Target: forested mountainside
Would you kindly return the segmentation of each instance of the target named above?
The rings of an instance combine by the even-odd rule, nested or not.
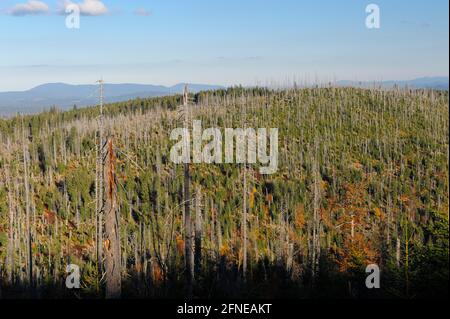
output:
[[[188,111],[190,120],[201,119],[203,127],[234,127],[279,128],[279,169],[274,175],[260,175],[257,166],[237,164],[188,164],[188,179],[184,165],[176,165],[169,160],[170,148],[175,142],[169,139],[172,129],[183,126],[182,96],[142,99],[106,105],[103,120],[99,120],[99,107],[60,112],[55,110],[37,115],[0,120],[0,290],[3,298],[24,297],[51,298],[55,297],[104,298],[108,283],[105,268],[112,245],[105,232],[109,226],[104,213],[104,159],[99,159],[99,124],[103,123],[110,177],[107,181],[116,207],[121,291],[122,298],[147,297],[279,297],[302,298],[330,297],[341,298],[412,298],[448,296],[449,270],[449,172],[448,168],[449,124],[448,91],[384,89],[322,88],[279,90],[234,88],[190,95]],[[81,289],[69,290],[65,284],[67,264],[79,265],[81,272]],[[380,289],[366,289],[367,264],[377,264],[381,270]],[[186,259],[193,268],[193,279],[189,280]]]

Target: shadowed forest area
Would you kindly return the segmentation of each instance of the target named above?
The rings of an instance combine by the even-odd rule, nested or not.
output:
[[[448,298],[449,270],[449,124],[448,91],[398,89],[316,88],[271,89],[234,87],[230,89],[125,102],[61,112],[54,108],[41,114],[0,120],[0,297],[5,298],[246,298]],[[260,175],[259,164],[175,164],[170,161],[171,131],[178,127],[189,126],[198,118],[204,128],[279,128],[278,171],[271,175]],[[78,265],[81,273],[81,289],[66,289],[66,266],[70,264]],[[381,271],[380,289],[368,289],[365,284],[368,264],[377,264]]]

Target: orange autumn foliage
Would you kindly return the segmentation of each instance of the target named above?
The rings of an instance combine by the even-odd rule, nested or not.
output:
[[[377,262],[379,255],[375,246],[368,238],[366,231],[373,231],[372,224],[368,223],[367,215],[371,212],[364,197],[366,186],[364,183],[359,183],[355,184],[344,184],[345,194],[344,198],[336,208],[343,212],[338,221],[342,228],[343,244],[341,247],[337,248],[335,252],[340,271],[344,272],[350,270],[354,270],[366,265]],[[378,207],[373,210],[375,216],[382,218],[383,214],[382,210]]]
[[[298,204],[295,210],[295,225],[297,229],[302,229],[305,224],[305,218],[304,205],[300,203],[301,204]]]
[[[184,241],[181,236],[182,235],[177,234],[176,237],[176,246],[179,254],[184,255],[184,245],[185,245]]]
[[[48,224],[53,225],[56,221],[57,217],[56,213],[53,212],[48,209],[44,209],[44,211],[43,215],[44,219]]]
[[[231,250],[227,243],[226,243],[222,245],[219,250],[219,255],[222,256],[228,257],[231,256]]]
[[[405,195],[403,195],[399,197],[399,200],[404,203],[407,203],[409,201],[409,197]]]
[[[349,270],[355,270],[363,266],[374,263],[378,262],[378,255],[371,242],[367,240],[364,235],[360,233],[356,233],[352,239],[349,235],[344,241],[344,244],[342,248],[337,248],[338,255],[337,260],[338,265],[341,272],[345,272]]]
[[[164,278],[162,269],[161,268],[158,263],[154,262],[153,264],[152,262],[152,276],[154,283],[158,284],[162,283]]]

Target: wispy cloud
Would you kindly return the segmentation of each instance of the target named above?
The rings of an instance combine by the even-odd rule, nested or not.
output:
[[[80,11],[80,14],[86,16],[98,16],[105,15],[109,13],[109,10],[103,2],[99,0],[84,0],[81,2],[73,2],[69,0],[65,0],[60,4],[61,8],[60,13],[64,14],[66,9],[67,8],[72,5],[77,5]]]
[[[431,27],[431,23],[425,22],[424,22],[420,24],[420,27],[423,28],[427,28]]]
[[[135,9],[133,13],[136,15],[141,16],[151,16],[152,14],[152,12],[144,8],[138,8],[136,9]]]
[[[47,4],[41,1],[34,0],[30,0],[26,3],[21,3],[17,4],[13,7],[7,11],[10,15],[17,16],[35,15],[46,14],[49,12],[49,8]]]
[[[223,56],[218,56],[216,59],[224,61],[242,61],[240,60],[247,61],[255,61],[264,59],[264,57],[260,56],[241,56],[243,57],[236,56],[232,57],[228,56],[229,57]]]
[[[404,20],[400,21],[400,23],[404,25],[409,25],[422,28],[430,28],[432,26],[431,23],[427,22],[419,22]]]

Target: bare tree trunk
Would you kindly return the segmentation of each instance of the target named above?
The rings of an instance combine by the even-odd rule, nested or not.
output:
[[[406,288],[405,286],[406,291],[406,295],[409,299],[409,246],[408,227],[408,217],[406,217],[405,222],[405,265],[404,263],[405,269],[405,278]]]
[[[320,243],[319,223],[320,195],[319,174],[317,164],[317,159],[315,157],[313,165],[314,186],[313,217],[313,223],[312,254],[312,271],[313,281],[318,271],[319,261],[318,251],[321,248],[319,247]]]
[[[194,279],[194,264],[192,238],[192,226],[190,210],[190,203],[191,199],[190,192],[190,179],[189,164],[187,161],[184,165],[184,222],[185,250],[185,264],[186,268],[187,292],[189,297],[193,296],[192,295],[192,287]],[[185,128],[188,129],[189,121],[188,96],[187,86],[185,86],[183,98],[184,98],[184,120]],[[187,144],[186,147],[190,147]]]
[[[210,250],[210,258],[214,260],[217,258],[218,253],[216,235],[216,223],[215,210],[212,197],[211,199],[210,197],[209,211],[211,212],[210,234],[210,241],[211,245]]]
[[[24,179],[25,193],[26,215],[25,217],[26,219],[26,271],[28,283],[31,287],[33,285],[32,270],[33,265],[32,264],[31,236],[30,213],[30,189],[28,173],[28,164],[29,156],[27,144],[28,145],[26,140],[24,127],[22,121],[22,135],[23,159]]]
[[[284,222],[284,226],[283,224],[285,239],[284,237],[285,244],[285,248],[286,254],[285,259],[286,257],[285,266],[286,271],[288,274],[291,272],[293,264],[293,251],[294,247],[292,242],[291,244],[290,241],[289,234],[290,226],[288,218],[288,212],[287,214],[288,208],[288,203],[286,203],[285,211],[283,215]]]
[[[104,202],[103,189],[104,187],[103,182],[104,178],[103,171],[104,173],[103,167],[104,153],[105,147],[103,133],[103,81],[99,81],[100,87],[100,115],[98,121],[98,139],[96,169],[96,254],[97,260],[98,276],[101,277],[103,272],[103,222]]]
[[[107,150],[104,167],[105,185],[105,234],[106,238],[105,243],[105,260],[106,282],[106,298],[113,299],[120,298],[121,294],[121,267],[120,244],[119,225],[117,209],[117,193],[115,177],[115,157],[112,138],[108,138],[106,146]]]
[[[7,279],[9,284],[13,284],[14,264],[14,212],[13,191],[11,181],[9,160],[8,165],[5,170],[7,187],[8,189],[8,195],[9,217],[9,226],[8,237],[7,258]],[[9,147],[9,141],[8,144]]]
[[[217,209],[216,211],[216,222],[217,240],[217,251],[219,258],[220,256],[220,251],[222,247],[222,228],[220,219],[219,214]]]
[[[242,233],[243,239],[242,237],[243,245],[243,275],[244,281],[246,280],[247,268],[247,181],[246,174],[247,176],[246,164],[244,164],[244,168],[243,173],[244,174],[243,181],[244,185],[243,190],[243,205],[242,226]]]
[[[196,194],[196,207],[195,230],[195,258],[194,262],[195,268],[195,278],[199,278],[201,270],[202,248],[202,222],[201,201],[202,200],[201,195],[201,188],[198,186]]]
[[[351,218],[351,238],[353,242],[354,235],[355,225],[354,220],[354,216],[352,213]]]
[[[400,267],[401,248],[401,241],[399,237],[398,236],[397,234],[396,243],[396,266],[399,267]]]
[[[391,199],[389,194],[388,198],[387,211],[387,227],[386,225],[387,231],[387,239],[386,239],[388,251],[390,252],[391,250],[391,232],[390,234],[391,228]]]

